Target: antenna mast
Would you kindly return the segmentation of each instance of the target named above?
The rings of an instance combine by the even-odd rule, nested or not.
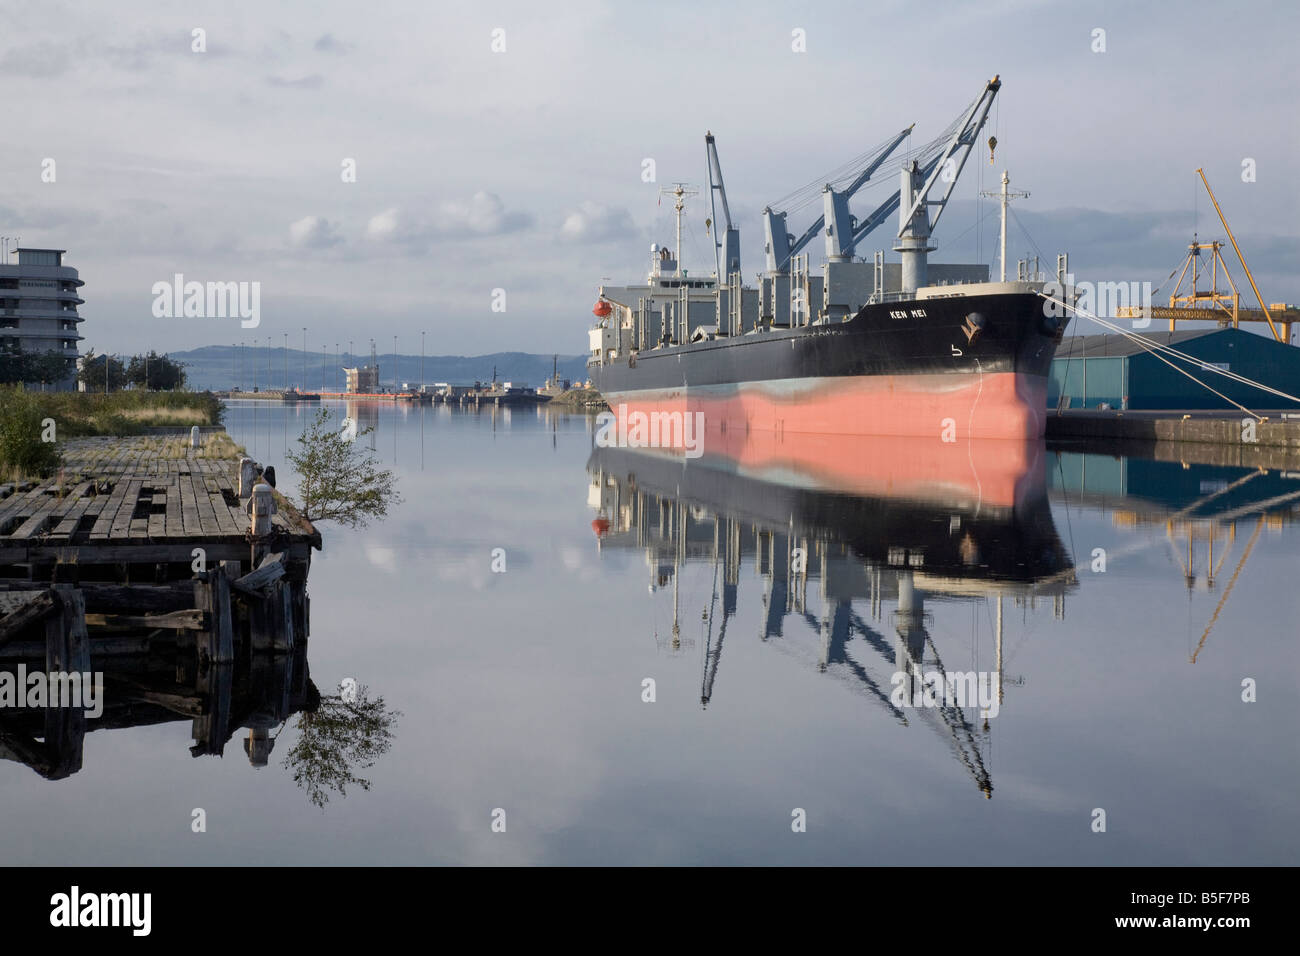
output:
[[[673,188],[661,187],[660,194],[675,196],[674,206],[676,217],[676,248],[674,252],[677,266],[675,275],[679,277],[682,275],[682,220],[685,207],[684,198],[698,195],[698,190],[688,187],[686,183],[673,183]]]
[[[1008,190],[1009,176],[1008,171],[1004,169],[1001,180],[1001,188],[1000,192],[988,191],[981,192],[982,196],[1000,199],[1001,212],[1000,233],[1000,258],[1001,282],[1007,282],[1006,275],[1007,218],[1010,199],[1028,198],[1031,194],[1027,191]]]

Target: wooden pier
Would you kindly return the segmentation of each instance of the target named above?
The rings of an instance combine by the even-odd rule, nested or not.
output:
[[[84,576],[95,578],[165,574],[156,567],[183,564],[188,572],[196,546],[203,549],[206,562],[234,561],[246,564],[252,556],[246,500],[239,498],[237,459],[206,457],[203,449],[189,449],[187,439],[96,438],[71,441],[65,451],[62,475],[38,482],[0,485],[0,579],[21,574],[32,580],[76,580]],[[320,548],[319,533],[296,516],[281,497],[270,543],[291,563],[306,562],[313,547]]]
[[[151,723],[168,714],[194,719],[195,753],[219,753],[243,718],[237,686],[249,674],[280,674],[275,683],[290,696],[261,687],[260,722],[244,723],[265,736],[266,719],[310,698],[304,680],[310,603],[305,588],[312,550],[321,548],[320,535],[277,494],[274,514],[257,526],[239,486],[240,463],[224,433],[194,448],[188,438],[88,439],[67,443],[60,475],[43,481],[0,485],[0,673],[21,665],[29,671],[118,674],[106,684],[108,725],[125,726],[143,706]],[[88,729],[84,712],[50,706],[36,711],[0,708],[0,757],[20,760],[48,777],[66,776],[80,767],[81,738]],[[250,760],[260,745],[250,736]]]

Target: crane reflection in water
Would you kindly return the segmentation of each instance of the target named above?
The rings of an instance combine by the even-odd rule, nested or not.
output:
[[[941,738],[987,798],[994,790],[987,762],[991,723],[1012,679],[1004,673],[1003,634],[1004,601],[1029,608],[1050,597],[1057,617],[1063,617],[1065,594],[1077,586],[1072,563],[1057,534],[1048,502],[1043,444],[996,441],[946,444],[925,439],[872,439],[712,432],[704,456],[692,460],[663,449],[596,448],[588,462],[590,507],[597,513],[592,525],[603,554],[612,549],[643,551],[650,573],[650,591],[672,591],[671,651],[690,645],[681,635],[683,570],[694,563],[704,571],[709,602],[702,612],[700,703],[705,709],[721,689],[723,651],[742,596],[742,570],[749,567],[759,580],[759,641],[792,650],[806,632],[815,635],[815,668],[858,691],[899,728],[922,723]],[[987,601],[995,607],[994,661],[988,675],[997,703],[984,709],[948,697],[922,698],[924,674],[950,681],[955,672],[946,667],[934,629],[929,603]]]

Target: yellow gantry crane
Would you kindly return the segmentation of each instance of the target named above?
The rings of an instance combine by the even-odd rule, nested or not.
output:
[[[1177,321],[1195,321],[1216,320],[1223,326],[1239,327],[1240,322],[1267,322],[1275,340],[1290,344],[1293,323],[1300,322],[1300,308],[1282,303],[1266,305],[1234,236],[1202,170],[1198,167],[1197,172],[1202,181],[1259,305],[1258,309],[1241,307],[1239,290],[1220,251],[1224,244],[1216,241],[1205,243],[1195,241],[1188,246],[1188,254],[1181,266],[1178,282],[1171,293],[1168,307],[1150,306],[1149,312],[1138,306],[1116,308],[1116,316],[1128,318],[1145,317],[1169,320],[1169,331],[1175,331]],[[1210,288],[1204,291],[1198,287],[1198,282],[1206,271],[1210,273]],[[1220,270],[1231,291],[1218,289]],[[1202,251],[1208,252],[1209,263],[1202,262]],[[1185,281],[1189,280],[1187,291],[1183,291]]]

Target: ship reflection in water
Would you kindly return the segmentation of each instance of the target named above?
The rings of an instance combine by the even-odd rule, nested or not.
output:
[[[761,603],[760,641],[791,646],[810,636],[815,668],[853,686],[890,722],[905,729],[921,723],[939,736],[988,798],[994,789],[986,759],[993,717],[1001,710],[1009,677],[1004,673],[1003,618],[1007,603],[1033,612],[1050,598],[1056,618],[1063,618],[1065,594],[1076,587],[1074,567],[1057,534],[1049,507],[1043,443],[1000,441],[948,443],[918,438],[875,439],[734,432],[710,433],[705,454],[693,460],[658,449],[597,448],[589,459],[589,501],[602,554],[619,549],[644,552],[653,592],[672,590],[672,625],[667,650],[683,650],[681,584],[691,565],[703,566],[707,606],[701,613],[703,642],[700,702],[705,707],[725,690],[724,644],[742,600]],[[980,661],[971,637],[935,633],[928,607],[938,602],[980,602],[993,604],[993,636],[990,660]],[[758,579],[752,588],[740,583],[750,572]],[[944,663],[961,660],[964,671]]]

